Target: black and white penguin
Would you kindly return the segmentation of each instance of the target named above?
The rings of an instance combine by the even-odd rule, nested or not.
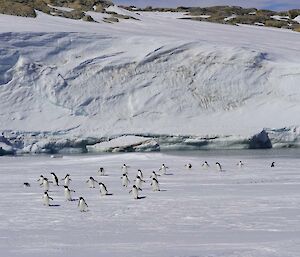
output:
[[[36,181],[41,183],[39,183],[41,188],[43,185],[44,176],[42,175],[40,175],[39,179]]]
[[[79,209],[81,212],[85,212],[87,210],[88,206],[83,197],[79,197],[79,200],[78,205]]]
[[[95,183],[98,183],[98,181],[97,181],[92,177],[90,177],[86,182],[87,184],[88,182],[89,188],[95,188]]]
[[[51,173],[53,179],[53,183],[57,186],[59,186],[58,181],[58,179],[55,173],[51,172]]]
[[[49,183],[48,179],[44,177],[43,180],[42,184],[43,186],[44,191],[48,191],[49,189]]]
[[[72,181],[69,174],[65,174],[67,175],[62,179],[64,181],[64,185],[68,186],[69,188],[70,182],[71,181]]]
[[[159,168],[159,172],[160,171],[164,174],[166,174],[166,172],[168,168],[168,167],[165,166],[165,164],[162,164],[161,168]]]
[[[150,176],[150,178],[155,178],[156,180],[158,176],[159,176],[161,175],[157,174],[156,173],[154,170]]]
[[[100,182],[99,184],[100,190],[100,194],[103,196],[108,194],[108,191],[106,187],[103,183]]]
[[[192,164],[190,163],[186,164],[185,165],[185,166],[187,169],[191,169],[192,168]]]
[[[143,174],[141,170],[139,168],[138,170],[138,174],[137,174],[142,180],[143,178]]]
[[[237,163],[237,165],[240,169],[241,168],[245,165],[241,162],[243,161],[239,161],[239,163]]]
[[[130,182],[130,181],[126,173],[124,173],[121,178],[122,184],[123,187],[127,187]]]
[[[140,176],[137,176],[135,180],[135,184],[138,189],[140,189],[142,185],[142,182],[145,182],[145,180],[141,179]]]
[[[123,175],[124,173],[128,175],[128,168],[130,167],[125,164],[123,164],[122,169],[121,167]]]
[[[222,171],[222,167],[220,163],[218,162],[216,162],[216,164],[218,168],[219,171]]]
[[[30,187],[31,186],[30,183],[26,182],[24,182],[23,185],[25,187]]]
[[[52,200],[54,199],[49,196],[47,191],[45,191],[43,197],[42,196],[43,202],[43,204],[47,206],[51,205],[50,204],[50,200]]]
[[[128,192],[131,193],[132,193],[134,199],[138,199],[139,197],[138,198],[138,193],[139,189],[141,191],[143,190],[139,188],[135,185],[133,185],[133,188]]]
[[[156,178],[152,178],[151,187],[152,185],[152,190],[155,191],[160,191],[159,184],[158,180]]]
[[[100,176],[104,176],[105,175],[105,171],[103,167],[100,167],[98,171],[98,172]]]
[[[209,168],[209,165],[207,161],[205,161],[202,165],[203,168],[205,169]]]
[[[69,187],[64,185],[64,195],[66,200],[68,201],[72,201],[71,192],[76,192],[73,190],[71,190],[68,188]]]
[[[274,160],[271,164],[271,167],[275,167],[275,163]]]

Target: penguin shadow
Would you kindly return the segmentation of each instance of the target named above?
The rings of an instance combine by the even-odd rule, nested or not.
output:
[[[59,204],[49,204],[50,207],[59,207],[61,205]]]
[[[161,189],[160,188],[159,192],[165,192],[169,190]]]
[[[171,176],[175,174],[172,173],[167,173],[163,175],[167,176]]]
[[[112,196],[114,194],[112,193],[107,193],[106,196]]]
[[[145,199],[147,197],[145,196],[140,196],[136,199],[140,200],[138,199]]]
[[[109,175],[108,174],[100,175],[98,174],[99,177],[108,177]]]
[[[79,201],[79,199],[78,198],[75,198],[70,200],[72,202]]]

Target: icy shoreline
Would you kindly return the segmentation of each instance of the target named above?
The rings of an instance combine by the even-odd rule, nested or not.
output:
[[[260,132],[252,136],[247,137],[230,135],[199,136],[191,135],[170,135],[148,134],[128,134],[116,135],[108,137],[82,137],[67,135],[62,133],[38,132],[22,132],[4,131],[0,139],[0,155],[13,154],[62,154],[85,153],[110,152],[145,152],[162,151],[185,150],[240,149],[258,149],[281,148],[298,148],[300,145],[300,127],[289,127],[291,128],[273,129],[264,129]]]

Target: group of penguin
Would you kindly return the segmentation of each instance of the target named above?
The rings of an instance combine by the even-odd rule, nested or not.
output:
[[[42,198],[43,200],[43,204],[50,207],[50,200],[54,200],[48,195],[49,187],[49,183],[52,183],[59,187],[59,180],[55,173],[51,172],[52,177],[52,181],[50,181],[45,177],[42,174],[37,181],[40,182],[40,186],[44,188],[44,194]],[[142,191],[142,184],[145,183],[143,172],[138,168],[138,172],[131,190],[128,192],[132,194],[134,199],[139,199],[139,191]],[[160,191],[158,176],[166,175],[168,167],[163,164],[159,169],[160,175],[153,171],[150,177],[151,179],[151,186],[153,191]],[[63,183],[65,200],[69,201],[73,201],[71,193],[76,191],[69,189],[71,179],[69,174],[65,174],[67,175],[62,179]],[[86,182],[90,188],[95,188],[95,185],[99,185],[100,192],[101,196],[110,195],[105,185],[101,182],[99,182],[92,177],[90,177]],[[122,172],[121,181],[121,185],[124,187],[128,187],[130,181],[128,177],[128,168],[130,167],[125,164],[121,167]],[[83,212],[87,211],[88,206],[84,198],[79,196],[78,206],[80,211]],[[98,173],[100,176],[104,176],[105,172],[103,167],[99,168]],[[210,166],[206,160],[202,165],[203,168],[206,169],[210,167]],[[216,165],[219,171],[223,171],[220,163],[216,161]],[[192,165],[193,164],[189,163],[184,166],[188,169],[192,169]],[[241,160],[237,165],[238,167],[242,168],[244,165]],[[25,181],[24,186],[28,187],[30,184]],[[275,162],[272,162],[271,167],[275,167]]]
[[[50,183],[52,183],[56,186],[60,186],[59,184],[59,180],[55,173],[51,172],[52,177],[52,181],[50,181],[45,177],[42,174],[37,181],[41,184],[40,185],[44,190],[44,194],[42,198],[44,206],[50,206],[50,200],[54,199],[48,195]],[[139,191],[142,191],[142,183],[146,182],[144,179],[143,172],[139,169],[136,177],[135,182],[132,189],[128,192],[132,194],[134,199],[139,199]],[[72,180],[69,174],[65,174],[67,175],[62,179],[63,183],[65,200],[69,201],[73,201],[71,193],[76,191],[70,189],[69,187]],[[99,182],[92,177],[90,177],[86,182],[90,188],[94,188],[98,183],[99,187],[101,196],[110,195],[104,183]],[[123,187],[128,187],[130,181],[128,177],[128,168],[130,167],[123,163],[122,169],[121,167],[122,171],[121,183]],[[159,187],[158,176],[161,176],[154,171],[153,171],[150,177],[152,180],[150,185],[151,185],[153,191],[160,191],[160,185]],[[79,196],[78,206],[80,211],[83,212],[87,211],[88,206],[84,198]],[[166,174],[168,168],[163,163],[159,170],[162,174]],[[97,173],[101,176],[105,176],[104,168],[101,166]],[[25,182],[24,185],[26,187],[30,187],[29,183]]]

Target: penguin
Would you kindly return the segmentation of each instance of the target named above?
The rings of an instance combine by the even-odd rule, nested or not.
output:
[[[236,165],[240,168],[241,168],[245,165],[241,162],[243,161],[238,161],[240,162]]]
[[[207,161],[205,161],[202,165],[203,168],[205,169],[209,168],[209,165]]]
[[[129,181],[128,177],[126,173],[124,173],[121,178],[122,182],[122,186],[125,187],[127,187],[130,182],[130,179]]]
[[[43,182],[44,176],[42,175],[40,175],[39,180],[38,178],[37,182],[40,182],[40,186],[44,185],[43,184]]]
[[[135,186],[137,185],[133,185],[133,188],[128,192],[131,193],[132,193],[134,199],[139,199],[138,194],[139,189],[141,191],[143,190],[137,187]]]
[[[49,196],[47,191],[45,191],[43,197],[42,196],[43,201],[43,205],[49,206],[50,205],[50,201],[48,200],[52,200],[54,199]]]
[[[161,168],[158,170],[160,171],[164,174],[166,174],[166,170],[169,168],[164,165],[166,164],[162,164]]]
[[[141,179],[138,175],[135,180],[135,184],[138,189],[140,189],[143,181],[144,182],[146,181],[142,179]]]
[[[51,172],[51,174],[53,178],[53,183],[57,184],[55,185],[58,186],[59,186],[58,181],[58,179],[55,173]]]
[[[139,168],[138,170],[138,174],[137,174],[142,180],[143,178],[143,174],[141,170]]]
[[[151,178],[155,178],[156,180],[158,176],[160,176],[158,173],[157,175],[155,171],[153,171],[150,177]]]
[[[191,169],[192,168],[192,164],[190,163],[186,164],[185,165],[185,166],[187,169]]]
[[[71,190],[68,188],[69,187],[64,185],[64,191],[65,199],[68,201],[72,201],[71,192],[76,192],[73,190]]]
[[[151,187],[152,185],[152,190],[155,191],[160,191],[159,184],[158,180],[156,178],[152,178]]]
[[[98,181],[97,181],[92,177],[90,177],[86,182],[87,184],[88,182],[89,188],[95,188],[95,183],[98,183]]]
[[[64,180],[64,185],[69,186],[70,185],[70,181],[72,181],[69,174],[65,174],[67,175],[61,180]]]
[[[23,185],[25,187],[31,187],[30,183],[26,182],[24,182]]]
[[[79,209],[81,212],[85,212],[88,207],[88,206],[83,197],[79,197],[79,200],[78,205]]]
[[[122,173],[124,173],[128,175],[128,168],[130,167],[125,164],[123,164],[122,169]]]
[[[100,182],[99,184],[100,190],[100,194],[103,196],[108,194],[108,192],[106,186],[104,184]]]
[[[49,183],[48,179],[44,177],[43,179],[43,183],[42,183],[44,190],[44,191],[48,191],[49,189]]]
[[[271,164],[271,167],[275,167],[275,163],[274,160]]]
[[[104,176],[105,174],[104,168],[102,167],[100,167],[98,171],[98,172],[100,176]]]
[[[217,168],[218,166],[219,171],[222,171],[222,167],[220,163],[218,162],[216,162]]]

